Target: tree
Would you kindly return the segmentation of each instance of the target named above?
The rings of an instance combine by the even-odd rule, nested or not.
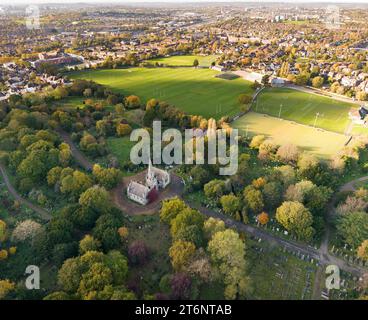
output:
[[[121,285],[126,281],[128,274],[128,261],[126,257],[121,253],[117,250],[112,250],[107,253],[104,258],[104,263],[105,261],[106,266],[108,266],[112,273],[113,282],[116,284]]]
[[[137,240],[128,246],[128,255],[130,260],[133,264],[142,265],[146,263],[148,259],[149,255],[149,251],[145,243],[141,240]]]
[[[110,206],[109,195],[104,187],[95,186],[88,189],[83,193],[82,194],[79,199],[79,204],[86,207],[90,208],[99,212],[103,212],[107,210]]]
[[[279,223],[287,230],[292,233],[296,235],[298,239],[311,240],[314,234],[314,229],[312,228],[313,220],[312,214],[303,205],[303,204],[296,201],[289,201],[284,203],[276,210],[276,218]]]
[[[6,231],[7,227],[6,223],[2,220],[0,220],[0,243],[4,241],[5,241],[6,237]]]
[[[236,196],[232,194],[230,195],[225,195],[221,197],[220,202],[222,206],[224,212],[229,215],[234,215],[241,210],[241,200]]]
[[[368,205],[368,203],[364,200],[363,199],[351,196],[348,196],[345,201],[345,202],[341,204],[337,207],[336,212],[340,215],[344,215],[349,214],[355,212],[363,212],[367,209]]]
[[[320,88],[322,87],[324,82],[324,78],[319,76],[315,77],[314,77],[312,81],[312,86],[316,88]]]
[[[8,280],[0,280],[0,300],[1,300],[5,299],[7,295],[15,289],[15,284],[12,282]]]
[[[274,168],[275,172],[280,174],[280,178],[284,186],[289,186],[289,185],[294,183],[296,178],[295,172],[292,166],[288,165],[284,165],[284,166]]]
[[[117,136],[121,137],[129,135],[132,131],[132,129],[130,125],[128,124],[123,124],[121,123],[117,125],[116,130]]]
[[[277,207],[281,204],[282,201],[283,191],[281,184],[278,182],[269,182],[264,185],[262,192],[265,205],[268,208],[273,209]]]
[[[205,221],[204,224],[203,229],[206,239],[211,239],[214,234],[218,232],[226,230],[225,229],[225,224],[223,220],[218,219],[211,217]]]
[[[208,250],[211,259],[218,271],[226,287],[225,290],[225,299],[235,299],[238,297],[244,298],[248,289],[248,279],[246,273],[245,246],[244,242],[240,239],[239,234],[232,230],[228,229],[227,230],[218,232],[214,235],[208,245]]]
[[[242,105],[246,105],[252,102],[252,96],[245,94],[240,94],[238,97],[238,103]]]
[[[245,188],[243,192],[244,200],[246,204],[246,206],[250,209],[255,213],[257,213],[261,212],[264,207],[263,197],[261,191],[256,189],[252,186],[249,186]]]
[[[304,202],[303,202],[308,209],[315,215],[322,215],[333,192],[330,188],[323,186],[313,188],[308,192],[307,192],[304,198]]]
[[[187,208],[186,204],[181,199],[177,198],[167,200],[163,201],[162,207],[160,211],[160,220],[166,223],[171,224],[171,221],[181,212],[186,208]]]
[[[269,221],[269,215],[265,212],[263,212],[257,216],[257,221],[262,225],[266,225]]]
[[[84,192],[88,189],[92,187],[92,181],[90,177],[86,174],[80,171],[77,170],[72,173],[73,174],[67,175],[66,174],[64,177],[65,171],[63,175],[64,176],[61,180],[60,189],[60,192],[68,194],[75,197],[81,196],[79,195]]]
[[[79,246],[79,250],[80,254],[83,254],[89,251],[97,251],[100,249],[101,245],[101,244],[98,240],[94,239],[94,237],[90,235],[87,235],[80,241]]]
[[[186,208],[180,212],[171,222],[171,229],[170,229],[172,237],[176,240],[185,240],[193,242],[198,245],[197,241],[192,241],[194,239],[189,239],[194,235],[190,232],[195,232],[198,237],[202,237],[202,230],[204,222],[204,219],[201,213],[196,210],[190,208]]]
[[[169,250],[169,254],[173,268],[177,271],[181,271],[189,262],[190,260],[193,256],[195,252],[196,248],[194,244],[190,242],[186,241],[178,240],[173,243]]]
[[[266,139],[264,135],[258,135],[253,137],[251,142],[250,144],[250,148],[254,149],[258,149],[260,146],[265,140]]]
[[[349,245],[355,249],[359,247],[364,241],[368,239],[368,214],[365,212],[352,212],[352,213],[344,215],[338,218],[336,226],[338,235]]]
[[[204,184],[205,184],[211,179],[209,171],[204,168],[203,167],[203,166],[196,165],[190,170],[189,174],[192,178],[192,184],[195,190],[196,188],[197,190],[203,188]]]
[[[360,101],[366,101],[368,98],[368,96],[366,92],[362,91],[358,91],[356,94],[356,98]]]
[[[4,249],[0,249],[0,261],[5,260],[8,258],[8,251]]]
[[[82,275],[82,278],[79,285],[78,292],[82,298],[88,300],[92,298],[98,292],[103,290],[107,286],[111,284],[113,279],[111,270],[106,266],[102,263],[94,263],[88,271]]]
[[[297,201],[303,203],[307,194],[313,189],[317,187],[310,181],[306,180],[303,180],[294,185],[290,185],[286,191],[285,195],[285,199],[289,201]]]
[[[58,292],[54,292],[46,296],[43,300],[46,300],[63,301],[71,300],[71,298],[67,293],[60,291],[56,291]]]
[[[113,188],[117,186],[117,185],[120,181],[122,175],[120,170],[113,168],[109,168],[105,169],[100,166],[101,165],[95,164],[93,168],[93,174],[96,178],[99,184],[100,184],[108,190]]]
[[[128,228],[123,226],[124,227],[120,227],[118,230],[119,235],[122,241],[125,242],[127,240],[129,233],[129,232]]]
[[[140,98],[134,95],[130,95],[132,96],[128,96],[125,100],[126,107],[129,109],[135,109],[140,107],[141,106],[141,102]]]
[[[214,179],[216,180],[211,180],[211,181],[204,185],[204,192],[207,198],[209,198],[217,201],[224,193],[225,189],[225,182],[222,180]]]
[[[319,160],[313,155],[309,153],[302,153],[299,157],[298,162],[297,160],[297,165],[299,169],[300,173],[303,177],[307,177],[308,176],[308,172],[316,168],[319,164]]]
[[[270,85],[269,84],[270,80],[270,76],[266,74],[266,75],[263,76],[261,82],[264,86]]]
[[[43,229],[42,225],[32,220],[28,219],[21,222],[17,224],[15,229],[13,230],[11,239],[15,242],[20,242],[29,241],[33,242],[36,236],[40,234],[43,230]]]
[[[67,292],[72,293],[76,292],[79,286],[83,271],[83,266],[81,263],[79,258],[72,258],[66,260],[58,272],[58,284]]]
[[[282,162],[287,163],[293,162],[294,164],[298,159],[299,155],[299,151],[297,147],[295,145],[291,144],[285,144],[280,147],[277,152],[277,156]]]
[[[171,280],[171,284],[172,298],[176,300],[185,299],[189,299],[191,290],[191,285],[192,283],[190,278],[187,274],[183,273],[178,273],[173,276]]]
[[[121,214],[119,210],[115,215],[113,214],[104,214],[99,217],[96,222],[95,227],[93,230],[93,236],[101,242],[103,247],[106,251],[117,248],[121,245],[121,242],[118,230],[122,225]]]
[[[357,256],[363,260],[366,261],[368,261],[368,240],[364,240],[359,247],[357,251]]]
[[[111,94],[107,97],[107,100],[106,100],[109,105],[115,105],[119,102],[119,98],[115,95]]]

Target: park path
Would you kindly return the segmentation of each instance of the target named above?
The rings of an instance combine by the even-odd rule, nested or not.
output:
[[[26,206],[31,209],[39,215],[43,220],[48,221],[51,219],[51,214],[44,209],[36,205],[25,199],[20,195],[19,194],[12,185],[8,176],[5,168],[3,164],[0,163],[0,171],[6,186],[9,192],[13,197],[16,200],[23,205]]]
[[[93,165],[87,158],[76,146],[68,133],[61,129],[56,130],[59,135],[64,141],[64,142],[68,144],[71,150],[72,154],[79,165],[84,169],[88,171],[92,171],[93,167]]]

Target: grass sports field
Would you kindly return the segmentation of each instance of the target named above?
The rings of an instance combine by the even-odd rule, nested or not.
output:
[[[71,78],[80,78],[92,80],[96,82],[110,87],[113,91],[120,92],[126,95],[134,94],[139,96],[145,102],[152,98],[166,101],[181,109],[188,114],[201,115],[207,118],[213,117],[218,119],[226,115],[234,115],[240,111],[240,106],[237,100],[239,94],[243,93],[252,94],[251,83],[240,78],[233,80],[227,80],[215,78],[218,72],[208,69],[180,68],[131,68],[133,69],[97,70],[75,72],[70,74]]]
[[[158,58],[147,60],[147,62],[154,63],[158,62],[164,64],[168,66],[193,66],[193,63],[196,58],[199,62],[199,66],[206,67],[207,67],[211,66],[212,62],[216,62],[217,57],[216,55],[202,56],[188,55],[186,56],[175,56],[164,58]]]
[[[350,122],[348,116],[349,111],[353,107],[357,108],[357,105],[338,101],[330,98],[285,88],[268,88],[261,93],[258,98],[253,110],[262,113],[268,114],[275,117],[279,117],[280,110],[281,108],[281,118],[295,121],[302,124],[314,126],[317,112],[320,113],[315,126],[328,130],[341,133],[344,133]]]
[[[314,128],[288,121],[253,112],[250,112],[233,123],[233,127],[239,129],[240,133],[250,137],[256,135],[262,134],[280,144],[291,143],[298,146],[304,150],[312,153],[321,158],[329,158],[343,148],[348,139],[345,135]]]

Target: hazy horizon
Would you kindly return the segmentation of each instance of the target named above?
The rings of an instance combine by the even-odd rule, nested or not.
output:
[[[272,0],[109,0],[105,1],[99,0],[27,0],[13,0],[11,4],[9,3],[3,5],[26,4],[44,4],[83,3],[110,4],[122,4],[127,3],[131,4],[138,3],[165,3],[163,2],[172,3],[204,3],[208,2],[212,3],[216,2],[223,3],[279,3],[296,3],[300,4],[317,3],[330,3],[353,4],[357,3],[362,4],[368,4],[368,0],[307,0],[286,0],[282,1]],[[0,2],[0,7],[2,4],[2,0]]]

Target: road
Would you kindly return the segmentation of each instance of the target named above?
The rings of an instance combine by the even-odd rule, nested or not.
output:
[[[7,174],[5,167],[0,163],[0,171],[6,186],[9,192],[13,197],[16,200],[23,205],[26,206],[31,209],[39,215],[43,220],[48,221],[51,219],[51,215],[44,209],[36,205],[25,199],[20,195],[19,194],[12,185]]]

